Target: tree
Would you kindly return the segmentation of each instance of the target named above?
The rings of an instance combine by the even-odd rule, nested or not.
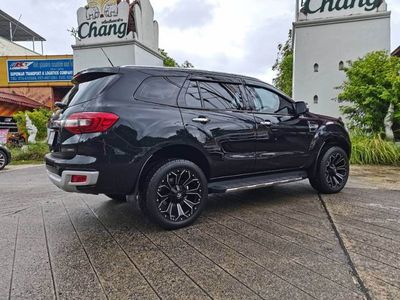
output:
[[[183,68],[194,68],[194,65],[188,61],[187,60],[180,66]]]
[[[288,36],[288,40],[283,44],[278,44],[278,56],[274,65],[272,69],[277,72],[277,77],[272,80],[275,86],[287,94],[287,95],[292,96],[293,80],[293,60],[292,37],[292,32],[290,29]]]
[[[163,49],[159,49],[159,50],[161,54],[164,58],[164,66],[167,67],[179,67],[179,65],[174,59],[169,56],[167,52]]]
[[[349,119],[352,127],[358,128],[371,133],[380,133],[385,132],[387,138],[393,140],[394,136],[393,131],[393,125],[398,126],[400,122],[400,58],[391,56],[385,51],[368,53],[365,57],[354,62],[350,62],[350,67],[345,69],[347,79],[341,88],[343,89],[338,98],[340,102],[346,104],[341,106],[341,110]]]
[[[181,65],[180,64],[176,62],[176,60],[169,56],[169,54],[163,49],[159,49],[160,52],[164,58],[164,66],[167,67],[186,68],[194,68],[194,65],[187,60]]]

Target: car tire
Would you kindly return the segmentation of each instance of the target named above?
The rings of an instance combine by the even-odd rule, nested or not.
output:
[[[347,154],[341,147],[333,146],[335,147],[328,148],[320,157],[317,163],[317,168],[313,175],[309,176],[309,180],[312,187],[319,192],[325,194],[333,194],[338,193],[343,190],[347,183],[349,176],[349,159]]]
[[[0,170],[4,169],[5,167],[6,165],[7,167],[8,161],[8,157],[6,153],[4,151],[0,150]]]
[[[127,200],[126,195],[118,194],[106,194],[106,196],[113,200],[114,200],[118,202],[126,202]]]
[[[195,164],[186,160],[174,159],[161,162],[153,167],[148,173],[145,180],[143,191],[140,198],[140,205],[141,209],[151,220],[164,229],[172,230],[188,226],[194,223],[204,209],[208,199],[208,191],[207,180],[202,170]]]

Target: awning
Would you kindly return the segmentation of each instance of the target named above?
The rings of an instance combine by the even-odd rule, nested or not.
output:
[[[6,104],[10,104],[18,106],[22,106],[28,108],[34,109],[36,108],[45,107],[44,105],[34,100],[21,95],[14,94],[2,92],[0,92],[0,107],[2,103]]]
[[[20,42],[33,41],[47,41],[43,37],[33,31],[23,24],[6,13],[0,9],[0,36],[9,40],[14,41]],[[10,26],[11,23],[11,28]]]

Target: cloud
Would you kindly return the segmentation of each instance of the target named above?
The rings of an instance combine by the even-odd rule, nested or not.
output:
[[[164,10],[159,21],[165,25],[170,27],[183,29],[195,27],[199,27],[203,26],[208,23],[210,19],[213,19],[213,15],[215,4],[207,1],[201,0],[181,0],[172,7],[169,7]]]
[[[160,24],[160,47],[164,49],[179,62],[189,60],[198,68],[245,74],[257,77],[270,82],[273,75],[271,68],[275,61],[277,50],[277,45],[285,41],[294,17],[295,0],[150,0],[154,7],[156,18]],[[46,38],[45,49],[45,54],[61,54],[72,53],[71,45],[75,40],[66,29],[77,26],[76,11],[79,7],[86,4],[87,0],[70,0],[66,1],[44,0],[3,1],[1,9],[17,18],[22,14],[22,22],[39,34]],[[396,48],[400,43],[400,0],[386,0],[388,7],[392,12],[392,48]],[[31,43],[26,45],[31,47]]]

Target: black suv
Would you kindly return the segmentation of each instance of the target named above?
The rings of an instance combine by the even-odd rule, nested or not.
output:
[[[65,191],[93,194],[104,194],[115,200],[138,199],[143,212],[159,225],[169,230],[189,225],[198,217],[205,206],[209,193],[223,193],[309,179],[312,186],[321,193],[336,193],[344,189],[349,175],[349,160],[351,149],[349,137],[341,120],[309,113],[305,102],[295,102],[274,87],[254,78],[199,70],[141,67],[110,68],[89,69],[76,75],[73,81],[75,85],[62,102],[56,104],[60,109],[50,121],[49,144],[52,152],[46,156],[46,161],[49,177],[54,184]]]

